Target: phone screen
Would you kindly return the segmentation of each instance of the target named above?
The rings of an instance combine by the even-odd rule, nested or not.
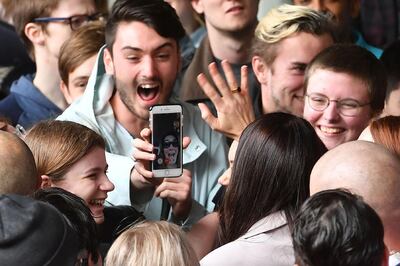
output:
[[[181,168],[181,123],[181,113],[153,113],[153,131],[152,133],[154,152],[156,154],[156,158],[153,162],[153,170],[174,169]]]

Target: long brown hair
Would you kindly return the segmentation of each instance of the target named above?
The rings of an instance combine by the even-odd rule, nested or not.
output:
[[[259,220],[275,212],[282,211],[286,216],[289,226],[291,226],[294,215],[309,195],[309,177],[312,169],[317,160],[326,152],[326,148],[316,134],[314,129],[306,120],[287,113],[271,113],[263,116],[249,125],[241,135],[233,166],[231,180],[224,198],[220,212],[219,244],[225,244],[238,238],[244,234]]]
[[[105,143],[102,137],[92,130],[84,126],[74,122],[53,120],[40,122],[31,128],[24,139],[31,150],[33,154],[39,175],[47,175],[56,180],[62,179],[71,166],[87,154],[92,148],[96,147],[105,148]]]

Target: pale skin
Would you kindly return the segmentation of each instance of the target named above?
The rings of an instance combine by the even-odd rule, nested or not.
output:
[[[212,78],[222,96],[219,95],[216,90],[207,79],[204,74],[199,74],[197,80],[200,86],[215,106],[218,113],[218,118],[213,115],[205,104],[199,103],[199,107],[203,118],[210,127],[215,130],[220,132],[233,139],[238,139],[241,133],[248,124],[255,120],[255,117],[251,99],[248,90],[248,69],[246,66],[242,66],[241,70],[240,91],[235,91],[233,94],[232,90],[236,90],[238,86],[237,82],[228,61],[223,60],[222,65],[227,81],[225,81],[219,72],[215,63],[211,63],[209,66],[209,71]]]
[[[184,169],[182,176],[175,178],[154,178],[149,166],[150,161],[155,159],[153,152],[153,147],[150,142],[151,131],[149,127],[149,107],[158,104],[164,104],[168,102],[180,65],[180,55],[177,44],[174,39],[160,36],[154,29],[139,21],[121,22],[118,26],[111,54],[107,48],[104,54],[104,62],[107,73],[114,76],[116,91],[110,102],[116,119],[132,136],[138,136],[133,141],[134,151],[132,156],[136,162],[131,174],[131,182],[134,191],[154,191],[155,197],[166,198],[171,205],[172,211],[175,217],[181,219],[186,219],[190,211],[192,202],[191,193],[191,172]],[[190,142],[189,138],[184,138],[183,147],[187,147]]]
[[[95,53],[94,55],[87,59],[74,69],[68,74],[68,84],[66,84],[61,79],[60,85],[60,89],[64,96],[64,97],[69,105],[83,94],[85,89],[91,72],[96,60],[97,56]]]
[[[151,187],[155,187],[154,196],[167,199],[171,205],[172,211],[176,217],[184,219],[188,216],[191,206],[191,172],[183,168],[183,173],[180,177],[172,178],[154,178],[153,172],[150,169],[150,161],[156,160],[156,156],[153,152],[153,146],[150,142],[151,134],[151,130],[148,128],[144,128],[141,132],[141,138],[135,138],[134,143],[135,149],[132,156],[136,162],[135,166],[132,172],[132,182],[135,188],[140,189],[145,189]],[[190,137],[183,137],[183,148],[186,148],[190,143]]]
[[[257,22],[258,0],[244,0],[240,1],[216,0],[191,0],[193,8],[197,13],[204,15],[207,32],[212,52],[215,57],[219,59],[225,59],[234,64],[243,64],[248,63],[251,59],[251,55],[248,48],[251,44],[252,39]]]
[[[320,51],[333,44],[332,36],[325,34],[319,36],[303,32],[292,35],[280,41],[279,52],[271,66],[268,66],[260,56],[253,56],[253,69],[257,78],[261,85],[262,103],[262,108],[264,113],[276,112],[279,111],[292,113],[301,117],[303,111],[304,77],[304,72],[305,68],[309,63]],[[209,65],[209,73],[217,88],[216,89],[209,83],[204,75],[200,74],[197,79],[200,86],[215,106],[219,117],[214,117],[204,104],[199,104],[203,119],[215,130],[220,132],[233,139],[238,139],[243,129],[255,119],[252,102],[248,94],[248,69],[244,66],[242,67],[240,84],[241,92],[231,93],[237,88],[238,84],[229,65],[228,61],[222,60],[222,67],[226,77],[227,82],[222,77],[214,63]],[[274,98],[279,101],[279,105],[272,99]],[[221,93],[222,97],[217,93],[217,89]]]
[[[33,46],[36,66],[37,71],[33,82],[36,87],[51,101],[62,110],[66,108],[67,104],[60,90],[56,89],[59,87],[60,79],[57,69],[59,51],[62,44],[71,36],[72,32],[70,26],[66,23],[47,23],[45,29],[38,23],[31,22],[26,24],[24,32],[28,39],[32,42]],[[94,2],[90,0],[66,0],[64,1],[60,1],[56,9],[51,12],[50,17],[69,17],[74,15],[91,14],[95,12]]]
[[[345,188],[359,195],[377,212],[381,219],[385,229],[385,234],[384,241],[390,251],[399,251],[400,249],[398,220],[400,219],[400,212],[398,208],[399,202],[397,195],[400,188],[400,183],[398,177],[400,173],[400,164],[398,158],[388,150],[380,145],[374,143],[363,141],[351,141],[343,144],[327,152],[315,165],[310,176],[310,195],[326,189]]]

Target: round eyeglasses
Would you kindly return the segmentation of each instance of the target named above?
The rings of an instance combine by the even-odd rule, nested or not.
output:
[[[362,107],[366,106],[370,104],[370,102],[362,104],[358,102],[359,101],[353,99],[333,100],[329,99],[326,95],[315,93],[305,95],[308,99],[308,103],[311,108],[316,111],[323,111],[329,106],[331,102],[335,102],[337,103],[336,107],[341,115],[348,116],[357,116],[360,112]]]
[[[96,14],[88,15],[76,15],[68,17],[44,17],[36,18],[31,21],[36,22],[45,23],[54,22],[67,22],[72,30],[75,30],[91,21],[103,21],[105,20],[105,16],[103,14],[99,13],[94,13]]]

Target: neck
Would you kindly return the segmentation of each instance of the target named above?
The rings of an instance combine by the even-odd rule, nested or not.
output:
[[[192,18],[189,20],[185,21],[184,26],[185,32],[189,35],[191,34],[198,29],[201,25],[193,18]]]
[[[272,96],[270,95],[269,88],[262,84],[261,85],[261,100],[262,114],[266,114],[276,112],[278,111],[274,102],[272,99]]]
[[[59,87],[60,85],[60,77],[58,71],[58,61],[53,58],[39,55],[35,57],[36,65],[36,69],[37,69],[33,83],[46,97],[58,107],[62,110],[65,110],[67,106],[65,99],[63,96]]]
[[[119,93],[115,91],[115,93],[110,100],[111,105],[116,119],[131,135],[135,137],[139,137],[141,130],[149,126],[149,121],[145,119],[141,118],[129,110],[126,106],[121,100]]]
[[[251,53],[250,49],[256,25],[253,25],[247,29],[240,32],[234,32],[236,33],[219,31],[212,27],[207,27],[207,32],[211,48],[213,54],[217,59],[221,60],[225,59],[232,64],[245,64],[251,62]]]

